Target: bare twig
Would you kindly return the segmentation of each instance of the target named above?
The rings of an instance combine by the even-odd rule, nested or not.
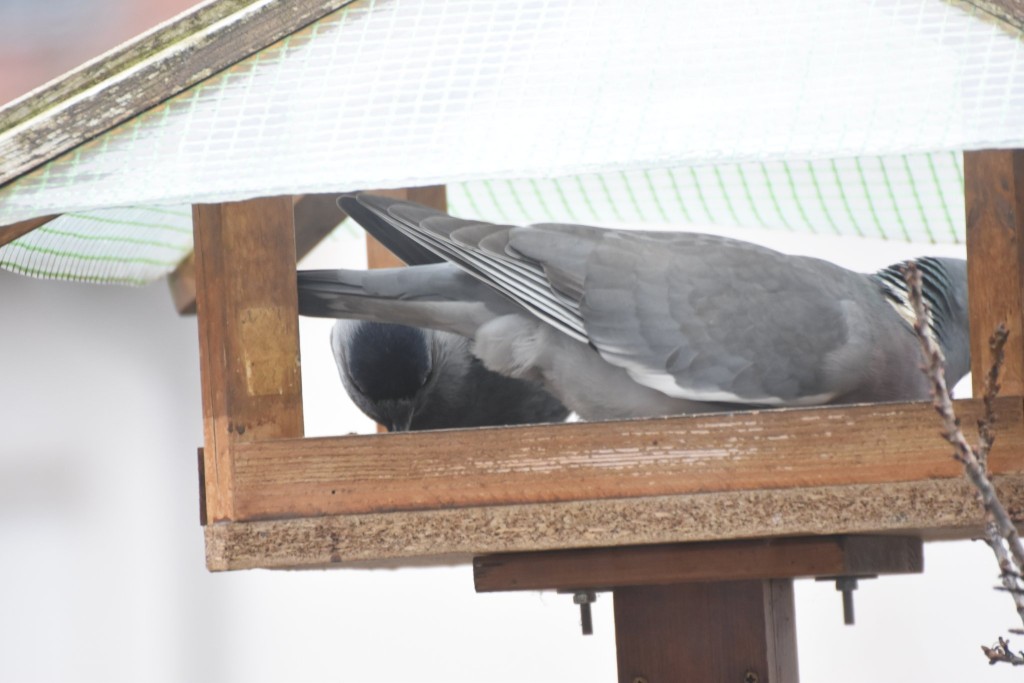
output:
[[[994,401],[999,389],[999,376],[1003,360],[1003,349],[1008,333],[1004,325],[1000,325],[990,339],[994,362],[986,378],[984,394],[985,416],[979,423],[979,439],[977,447],[972,447],[964,435],[954,411],[944,374],[943,355],[931,331],[930,315],[922,293],[921,273],[913,263],[908,263],[905,273],[910,301],[915,313],[914,328],[921,346],[925,361],[922,370],[930,382],[933,405],[943,424],[942,436],[954,446],[954,457],[964,465],[965,475],[977,490],[979,499],[984,508],[986,541],[993,551],[999,564],[1002,587],[1012,596],[1019,616],[1024,624],[1024,582],[1020,579],[1024,568],[1024,545],[1009,515],[999,499],[986,471],[987,455],[994,441],[993,426],[995,422]],[[991,663],[1003,661],[1024,665],[1024,657],[1008,651],[1008,642],[1001,638],[995,648],[983,648]]]
[[[987,457],[995,438],[993,427],[996,419],[994,411],[994,401],[1000,390],[999,378],[1005,356],[1004,350],[1008,332],[1004,324],[1000,323],[990,338],[990,346],[993,356],[993,362],[986,377],[983,396],[985,411],[984,418],[978,421],[979,438],[976,453],[979,462],[982,468],[987,468]]]
[[[989,659],[989,663],[994,665],[999,662],[1005,662],[1010,663],[1015,666],[1024,665],[1024,652],[1013,653],[1009,648],[1009,641],[1000,637],[996,646],[989,648],[985,646],[981,646],[984,653]]]

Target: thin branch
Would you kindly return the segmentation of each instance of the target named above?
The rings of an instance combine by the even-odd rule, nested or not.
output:
[[[1004,324],[1000,323],[993,333],[989,343],[993,358],[993,362],[986,376],[983,395],[983,401],[985,410],[984,417],[978,421],[979,440],[976,450],[976,454],[981,467],[987,469],[987,456],[995,439],[994,426],[996,419],[994,411],[994,401],[1001,388],[999,380],[1005,356],[1005,344],[1009,333]]]
[[[915,313],[914,329],[921,346],[925,361],[922,369],[930,383],[933,406],[943,422],[942,436],[954,446],[954,457],[964,465],[965,475],[977,490],[979,499],[985,509],[985,528],[986,540],[996,556],[1000,569],[1001,584],[1013,598],[1019,616],[1024,624],[1024,582],[1020,578],[1024,568],[1024,545],[1009,515],[999,499],[987,473],[986,462],[988,453],[994,441],[994,399],[999,389],[999,376],[1003,360],[1003,349],[1008,333],[1004,325],[1000,325],[990,340],[994,361],[986,378],[984,394],[985,416],[979,423],[979,440],[977,448],[972,448],[963,433],[954,411],[944,373],[944,357],[932,333],[930,322],[930,313],[922,295],[922,280],[920,272],[913,263],[908,263],[904,274],[908,285],[909,299]],[[1009,652],[1007,642],[1000,638],[1000,645],[994,648],[982,648],[992,663],[1006,661],[1017,664],[1018,655]]]
[[[998,644],[992,648],[981,646],[984,653],[989,658],[989,663],[993,665],[999,662],[1006,662],[1015,666],[1024,665],[1024,652],[1020,652],[1014,653],[1009,650],[1009,641],[1000,637]]]

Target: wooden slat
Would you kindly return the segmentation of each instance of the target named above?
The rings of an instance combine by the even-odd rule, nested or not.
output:
[[[618,678],[619,683],[683,681],[754,683],[797,683],[798,677],[792,580],[776,580],[618,588],[614,593]]]
[[[582,549],[536,553],[510,553],[475,558],[473,564],[476,591],[605,589],[620,586],[652,585],[695,582],[833,576],[862,576],[898,573],[920,573],[923,567],[922,541],[919,537],[896,536],[841,536],[744,540],[740,541]]]
[[[0,186],[67,151],[200,82],[348,3],[352,0],[223,0],[201,5],[15,101],[0,109]]]
[[[48,215],[4,226],[0,226],[0,246],[7,244],[42,226],[58,217],[57,215]]]
[[[868,484],[963,476],[946,443],[938,434],[937,419],[927,403],[849,406],[704,415],[647,420],[531,426],[240,443],[235,455],[236,520],[299,516],[481,506],[816,486]],[[1024,472],[1024,414],[1020,397],[999,400],[999,433],[989,464],[994,473]],[[980,401],[958,401],[957,412],[970,425],[983,413]]]
[[[1002,150],[964,152],[964,166],[971,338],[972,378],[975,397],[981,395],[985,376],[993,361],[987,341],[998,323],[1005,323],[1010,331],[1001,383],[1003,395],[1024,395],[1024,151]]]
[[[571,502],[316,517],[212,524],[205,528],[207,563],[211,570],[312,567],[359,564],[394,566],[423,562],[469,562],[475,556],[491,553],[787,536],[898,533],[933,539],[972,538],[982,534],[982,518],[972,486],[963,477],[880,484],[701,493]],[[996,488],[1018,522],[1024,520],[1024,475],[994,476]]]
[[[303,427],[297,320],[297,300],[292,202],[291,196],[193,207],[201,377],[203,396],[207,514],[210,522],[233,517],[233,450],[238,444],[258,438],[302,437]]]

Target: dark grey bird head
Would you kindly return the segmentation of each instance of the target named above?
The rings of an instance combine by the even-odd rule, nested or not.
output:
[[[340,319],[332,329],[331,344],[342,382],[353,401],[365,414],[391,431],[403,431],[564,421],[570,411],[534,382],[503,377],[488,370],[471,354],[469,340],[454,334],[402,325]]]

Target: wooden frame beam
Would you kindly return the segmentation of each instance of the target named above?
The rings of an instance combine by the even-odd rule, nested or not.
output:
[[[633,498],[829,486],[858,486],[898,482],[962,478],[961,466],[951,458],[949,446],[937,433],[934,413],[927,403],[865,405],[702,415],[646,420],[512,427],[304,439],[248,440],[234,450],[235,521],[305,516]],[[1019,398],[999,399],[999,437],[988,463],[995,474],[1024,473],[1024,406]],[[965,424],[973,424],[983,411],[981,401],[957,401],[957,409]]]
[[[27,220],[5,226],[0,227],[0,247],[1,247],[48,223],[58,217],[57,215],[49,215]]]
[[[1003,395],[1024,395],[1024,150],[988,150],[964,153],[964,168],[970,310],[972,377],[974,396],[981,396],[985,376],[992,363],[992,355],[988,346],[988,338],[999,323],[1005,323],[1010,331],[1001,381]]]
[[[735,581],[787,578],[838,576],[872,576],[880,574],[919,573],[923,570],[923,544],[920,537],[893,536],[838,536],[742,540],[738,541],[596,548],[528,553],[508,553],[474,558],[474,583],[477,592],[529,590],[607,590],[621,586],[662,585],[677,583]]]
[[[235,518],[235,452],[239,445],[259,439],[299,437],[304,433],[299,362],[295,252],[292,197],[288,196],[211,205],[194,205],[193,210],[201,380],[203,388],[205,483],[207,519],[212,522]]]

